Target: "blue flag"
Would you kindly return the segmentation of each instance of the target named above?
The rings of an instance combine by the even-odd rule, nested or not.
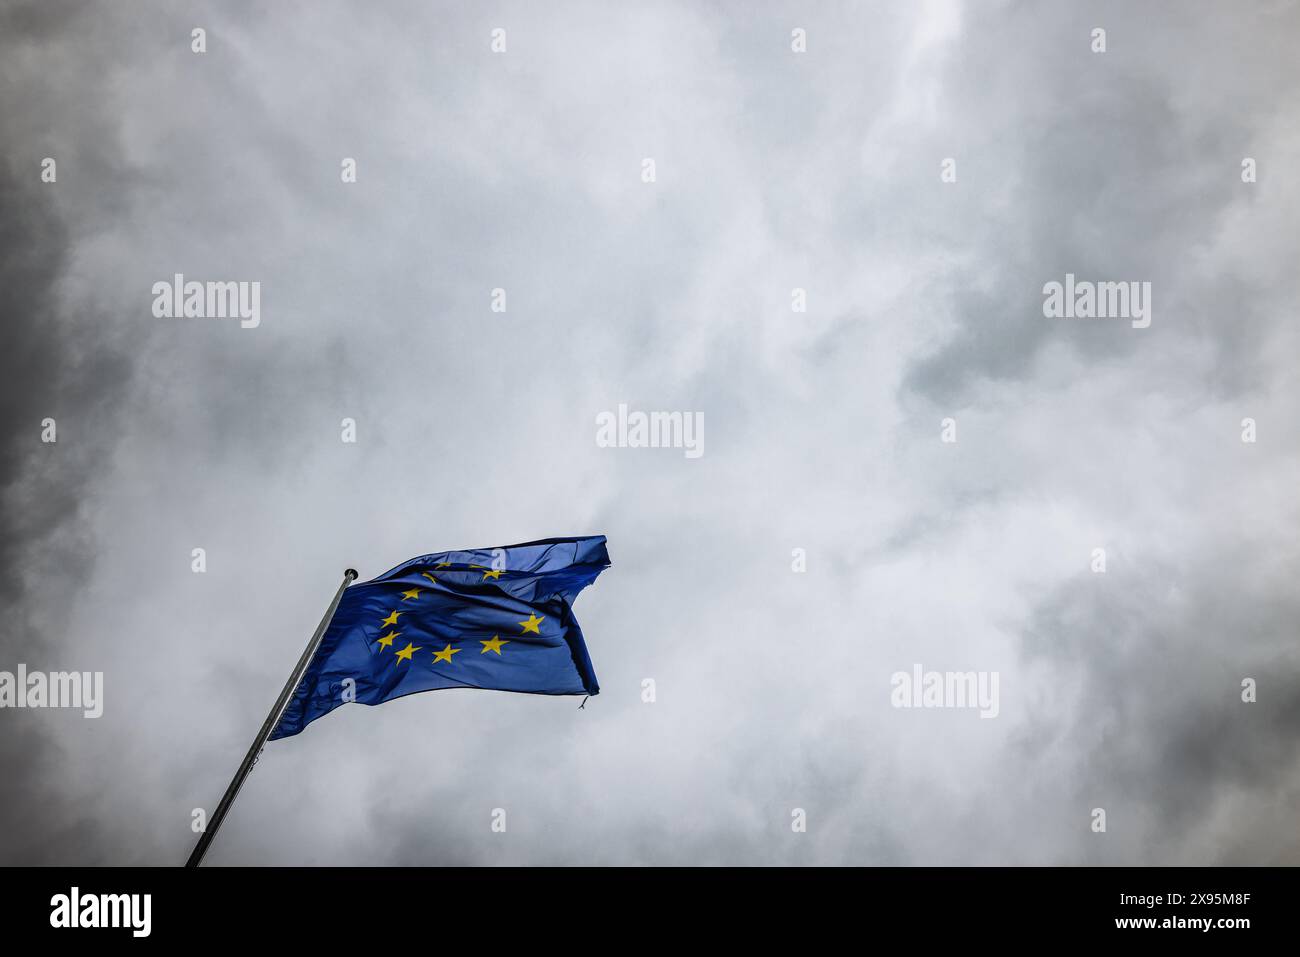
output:
[[[604,535],[581,538],[553,539],[493,549],[445,552],[412,559],[375,579],[346,588],[320,645],[270,739],[295,735],[312,721],[351,700],[370,706],[416,692],[448,688],[475,688],[558,695],[596,695],[600,691],[582,634],[571,607],[578,593],[610,565]]]

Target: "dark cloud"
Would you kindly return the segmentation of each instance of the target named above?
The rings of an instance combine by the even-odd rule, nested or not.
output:
[[[942,305],[956,316],[955,332],[909,370],[904,387],[943,404],[967,399],[983,380],[1020,382],[1036,375],[1035,360],[1047,345],[1064,346],[1092,364],[1178,351],[1187,339],[1210,352],[1217,393],[1248,391],[1258,379],[1260,354],[1268,345],[1265,322],[1276,284],[1296,288],[1287,271],[1280,270],[1263,286],[1207,254],[1230,216],[1250,213],[1259,191],[1240,182],[1241,159],[1256,154],[1281,105],[1294,99],[1296,83],[1274,38],[1296,27],[1295,8],[1282,17],[1256,13],[1255,26],[1274,35],[1258,50],[1227,26],[1236,16],[1203,4],[1157,4],[1140,11],[1109,4],[1093,10],[1034,11],[1024,5],[999,18],[972,18],[946,67],[953,95],[945,99],[941,148],[960,154],[958,190],[987,190],[985,179],[997,182],[990,213],[966,233],[945,236],[955,254],[980,251],[970,267],[956,267],[942,286]],[[1042,315],[1044,282],[1063,280],[1067,271],[1081,280],[1143,280],[1152,282],[1156,314],[1151,329],[1125,332],[1112,323],[1051,321]],[[1184,376],[1166,371],[1157,355],[1146,360],[1148,388],[1180,391],[1189,384]],[[1208,53],[1215,67],[1233,73],[1207,75],[1206,55],[1190,38],[1220,22]],[[1088,39],[1093,25],[1108,28],[1108,52],[1092,53]],[[1038,55],[1045,43],[1059,49],[1053,62]],[[1257,156],[1267,167],[1283,158]],[[1265,254],[1280,264],[1281,248]]]
[[[67,623],[67,597],[86,586],[94,565],[95,547],[84,527],[85,496],[103,470],[111,447],[121,397],[130,375],[130,361],[102,331],[105,317],[99,313],[74,315],[61,300],[60,280],[66,272],[75,235],[56,207],[57,185],[41,182],[42,163],[53,137],[43,135],[42,110],[52,106],[48,78],[32,66],[52,63],[56,40],[70,25],[52,5],[20,2],[0,12],[0,118],[8,147],[0,169],[0,305],[6,344],[0,352],[0,400],[5,410],[0,436],[0,610],[5,624],[0,666],[11,672],[22,662],[34,671],[66,668],[62,633]],[[7,772],[0,813],[0,858],[11,864],[78,859],[80,850],[98,840],[88,817],[57,785],[57,770],[66,757],[51,724],[59,718],[51,712],[8,711],[4,714],[3,759]],[[46,419],[54,419],[58,441],[48,444],[41,440]]]
[[[1300,607],[1295,599],[1258,586],[1260,579],[1299,571],[1293,556],[1267,552],[1224,564],[1219,555],[1178,567],[1153,567],[1121,587],[1095,574],[1067,584],[1041,602],[1026,626],[1025,651],[1031,660],[1045,660],[1052,666],[1047,680],[1070,702],[1068,712],[1058,709],[1059,700],[1037,712],[1021,743],[1025,762],[1044,761],[1050,752],[1073,755],[1057,787],[1076,807],[1107,807],[1109,843],[1081,829],[1078,852],[1096,863],[1140,864],[1153,858],[1178,864],[1248,865],[1292,863],[1300,848],[1286,824],[1300,809],[1293,782],[1300,757],[1300,666],[1293,644],[1294,626]],[[1258,682],[1258,701],[1242,702],[1242,680]]]

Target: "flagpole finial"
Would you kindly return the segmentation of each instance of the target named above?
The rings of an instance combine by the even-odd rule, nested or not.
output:
[[[350,580],[356,580],[358,577],[358,573],[355,569],[347,568],[344,573],[345,577],[346,577]]]

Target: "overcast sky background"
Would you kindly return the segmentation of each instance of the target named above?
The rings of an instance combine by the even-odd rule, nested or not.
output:
[[[493,3],[4,3],[0,9],[0,305],[4,319],[0,670],[104,670],[105,713],[0,711],[0,863],[181,864],[192,846],[191,809],[212,809],[349,564],[367,578],[426,552],[603,532],[614,564],[575,604],[604,693],[577,711],[578,699],[451,691],[337,711],[265,751],[208,857],[208,864],[1300,864],[1300,600],[1297,279],[1300,146],[1300,12],[1294,2],[1222,3]],[[1065,276],[1153,283],[1152,325],[1044,319],[1041,288]],[[889,677],[912,667],[1000,672],[1001,715],[892,709]],[[153,318],[151,284],[179,272],[192,279],[261,281],[262,324]],[[595,416],[618,407],[704,412],[704,454],[596,447]],[[43,417],[58,419],[58,444],[39,442]],[[1258,703],[1240,702],[1241,678],[1259,680]],[[358,183],[340,182],[341,158],[357,158]],[[341,418],[357,419],[358,443],[340,442]],[[807,289],[808,313],[791,313],[791,288]],[[508,313],[489,311],[492,288],[507,289]],[[957,158],[958,182],[939,182],[943,158]],[[939,442],[942,418],[956,418],[958,442]],[[208,573],[191,573],[192,548],[207,549]],[[190,52],[193,27],[207,29],[207,54]],[[1107,809],[1107,834],[1091,833],[1092,808]],[[1092,28],[1106,28],[1108,53],[1090,51]],[[45,156],[57,158],[57,184],[39,180]],[[507,30],[507,53],[489,51],[492,28]],[[1258,183],[1240,181],[1245,156],[1258,160]],[[807,810],[808,833],[791,832],[791,809]],[[1089,571],[1094,547],[1107,549],[1107,573]],[[791,572],[791,549],[807,549],[807,573]],[[1258,442],[1241,442],[1242,418],[1258,422]],[[641,182],[642,158],[655,158],[658,182]],[[496,807],[507,809],[508,833],[489,830]]]

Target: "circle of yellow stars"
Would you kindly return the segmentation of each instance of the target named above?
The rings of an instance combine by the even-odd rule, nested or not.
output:
[[[392,608],[389,615],[381,621],[381,631],[388,629],[377,641],[380,649],[392,649],[395,641],[402,636],[402,632],[397,630],[400,616],[407,612]],[[495,634],[491,639],[478,639],[482,647],[479,654],[493,652],[498,656],[502,656],[502,647],[512,642]],[[453,647],[449,641],[442,650],[433,649],[433,661],[435,665],[439,663],[453,664],[453,656],[460,653],[465,649]],[[540,635],[540,625],[546,618],[531,612],[529,618],[518,623],[521,628],[521,635],[531,633]],[[408,641],[405,646],[395,652],[398,661],[412,662],[414,653],[425,649]],[[422,590],[418,588],[412,588],[401,593],[403,602],[418,600]],[[482,580],[499,580],[503,570],[498,569],[485,569]],[[435,583],[438,578],[427,572],[421,572],[422,576]],[[451,563],[439,563],[435,568],[450,567]],[[470,564],[468,568],[483,570],[483,566]]]

